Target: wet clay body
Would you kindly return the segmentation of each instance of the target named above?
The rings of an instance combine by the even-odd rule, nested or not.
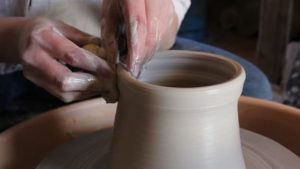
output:
[[[121,66],[118,68],[119,78],[120,98],[118,106],[110,157],[110,169],[198,169],[202,168],[209,169],[245,169],[245,165],[242,153],[240,139],[237,107],[238,99],[241,93],[246,74],[240,65],[233,61],[210,54],[196,52],[180,51],[167,51],[158,54],[147,66],[147,68],[141,75],[140,79],[135,79],[125,70]]]

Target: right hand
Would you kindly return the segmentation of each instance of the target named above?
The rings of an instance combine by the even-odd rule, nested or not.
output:
[[[141,72],[143,65],[147,63],[158,50],[163,50],[171,48],[175,41],[178,28],[178,17],[172,0],[103,0],[102,29],[102,36],[105,40],[105,46],[108,53],[110,58],[114,58],[118,54],[113,52],[118,50],[120,43],[125,38],[120,38],[119,28],[127,28],[126,35],[128,55],[125,61],[121,59],[131,73],[137,78]]]
[[[97,38],[82,32],[61,22],[47,19],[45,18],[34,18],[32,19],[28,19],[28,22],[23,26],[20,37],[19,44],[20,56],[19,60],[23,66],[24,73],[25,77],[40,87],[44,88],[50,93],[65,102],[69,102],[83,99],[100,94],[109,102],[115,102],[117,98],[115,83],[115,74],[105,60],[79,47],[90,43],[99,44],[100,40]],[[81,69],[84,71],[76,72],[72,72],[66,65]]]

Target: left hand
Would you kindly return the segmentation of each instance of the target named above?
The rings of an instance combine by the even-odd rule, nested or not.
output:
[[[100,94],[105,98],[107,102],[115,102],[118,96],[116,86],[114,84],[115,80],[115,76],[113,71],[103,58],[99,57],[92,53],[79,47],[89,43],[96,43],[100,41],[97,38],[80,31],[62,22],[41,17],[37,18],[28,18],[20,28],[20,35],[17,40],[19,44],[15,50],[19,50],[18,62],[23,65],[24,76],[38,86],[43,88],[56,97],[65,102],[70,102],[85,99]],[[72,71],[67,65],[80,70],[81,71]]]
[[[128,45],[128,57],[125,64],[134,76],[138,76],[144,64],[151,59],[151,58],[158,50],[170,48],[174,42],[178,28],[178,20],[172,0],[105,0],[103,5],[104,13],[104,27],[102,28],[105,41],[111,38],[111,41],[106,41],[115,49],[117,49],[118,43],[112,39],[118,39],[117,35],[112,36],[111,33],[117,33],[118,24],[122,21],[122,16],[126,15],[124,22],[127,29]],[[117,14],[117,11],[123,11],[123,14]]]

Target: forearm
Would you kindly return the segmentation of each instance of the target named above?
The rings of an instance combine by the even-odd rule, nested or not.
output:
[[[14,63],[18,63],[19,61],[19,54],[20,56],[19,49],[19,44],[18,46],[20,36],[22,31],[22,27],[27,21],[27,19],[22,17],[0,17],[0,62]]]

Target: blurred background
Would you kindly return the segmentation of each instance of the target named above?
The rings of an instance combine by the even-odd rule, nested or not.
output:
[[[280,102],[300,108],[300,16],[300,1],[294,0],[253,0],[249,1],[241,0],[192,0],[192,6],[187,15],[180,29],[179,36],[188,38],[224,49],[236,54],[258,66],[267,76],[272,83],[274,101]]]

